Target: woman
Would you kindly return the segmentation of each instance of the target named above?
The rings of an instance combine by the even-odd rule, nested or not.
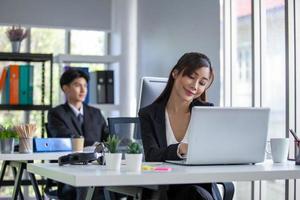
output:
[[[213,82],[214,75],[210,60],[205,54],[191,52],[184,54],[173,68],[170,73],[166,87],[159,97],[150,105],[140,110],[139,115],[141,126],[143,143],[146,161],[157,162],[162,162],[166,160],[177,160],[181,159],[186,155],[188,147],[187,141],[188,135],[186,132],[191,116],[191,108],[194,106],[213,106],[213,104],[206,102],[206,91]],[[171,185],[167,193],[169,199],[221,199],[219,192],[215,183],[207,183],[209,184],[185,185]]]

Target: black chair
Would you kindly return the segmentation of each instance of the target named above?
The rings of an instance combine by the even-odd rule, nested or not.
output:
[[[138,142],[142,145],[141,138],[141,132],[139,118],[137,117],[118,117],[114,118],[108,118],[109,133],[117,136],[121,139],[120,148],[119,150],[123,152],[126,151],[126,146],[129,142],[133,140]],[[168,189],[168,186],[143,186],[141,187],[134,186],[130,187],[107,187],[106,189],[110,191],[124,194],[132,197],[135,199],[142,199],[142,193],[144,187],[153,191],[152,197],[158,199],[164,199],[164,195],[165,195],[164,191]],[[232,200],[234,193],[234,186],[232,182],[221,182],[216,184],[223,186],[223,200]],[[111,198],[114,199],[114,197]]]
[[[125,152],[128,145],[131,141],[134,141],[139,143],[142,145],[141,135],[139,119],[138,117],[118,117],[114,118],[108,118],[109,134],[118,136],[120,140],[119,151],[124,152]]]
[[[109,134],[111,135],[115,135],[121,140],[118,149],[119,152],[126,153],[128,143],[129,144],[132,140],[141,144],[140,126],[139,119],[138,117],[116,117],[114,118],[108,118],[108,122]],[[105,187],[106,190],[111,192],[110,193],[109,195],[112,200],[119,199],[123,197],[131,198],[136,199],[141,199],[141,196],[143,188],[141,187],[137,187],[133,186],[127,187],[121,186],[123,187],[115,186],[111,187]]]

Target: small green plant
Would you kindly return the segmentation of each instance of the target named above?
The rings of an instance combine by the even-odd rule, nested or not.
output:
[[[13,127],[8,127],[4,128],[2,125],[0,128],[0,139],[5,139],[14,138],[18,138],[18,135],[16,131]]]
[[[120,139],[115,135],[111,136],[110,134],[109,137],[108,137],[106,142],[105,143],[106,146],[110,153],[117,153],[117,149],[120,143]]]
[[[141,145],[135,142],[131,142],[128,146],[128,148],[127,153],[130,154],[138,154],[142,153],[142,150]]]

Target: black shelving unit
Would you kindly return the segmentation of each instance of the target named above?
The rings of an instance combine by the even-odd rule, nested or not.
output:
[[[41,72],[41,79],[42,77],[41,84],[41,104],[37,105],[14,105],[0,104],[0,110],[18,110],[31,111],[33,110],[38,111],[42,111],[42,125],[44,124],[45,120],[45,115],[44,111],[46,111],[52,107],[52,88],[53,81],[52,83],[53,77],[53,55],[51,54],[44,54],[22,53],[8,53],[0,52],[0,61],[24,62],[30,63],[34,62],[38,62],[42,63]],[[50,102],[49,104],[45,104],[45,64],[46,62],[50,62],[50,90],[46,90],[50,92]],[[42,137],[44,137],[44,127],[42,127]]]

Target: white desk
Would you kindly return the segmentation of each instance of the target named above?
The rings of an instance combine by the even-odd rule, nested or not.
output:
[[[300,179],[300,166],[296,166],[293,162],[288,162],[284,164],[274,164],[270,161],[265,162],[265,163],[253,165],[235,165],[213,166],[182,166],[167,164],[161,164],[172,168],[171,172],[165,172],[143,171],[139,173],[128,172],[123,165],[120,172],[106,170],[104,166],[94,164],[84,165],[72,165],[58,166],[58,164],[49,163],[45,164],[28,164],[27,169],[29,172],[50,178],[76,187],[101,186],[118,186],[141,185],[153,185],[176,184],[201,183],[210,182],[244,181],[266,180],[285,179]],[[152,165],[149,163],[145,163],[143,164]]]
[[[17,199],[20,189],[21,181],[23,173],[27,168],[27,163],[33,162],[35,160],[56,160],[61,156],[65,155],[72,152],[52,152],[50,153],[32,153],[26,154],[22,153],[4,154],[0,154],[0,160],[4,160],[3,161],[0,173],[0,187],[1,187],[6,169],[8,165],[12,166],[15,177],[14,191],[13,192],[12,199]],[[40,192],[39,193],[37,182],[35,178],[34,174],[28,173],[31,182],[36,195],[36,199],[42,199]],[[22,194],[20,191],[20,193],[22,199]]]
[[[61,156],[62,156],[73,152],[55,152],[47,153],[49,152],[45,153],[19,153],[5,154],[1,154],[0,152],[0,160],[9,161],[13,161],[30,160],[56,160]]]

